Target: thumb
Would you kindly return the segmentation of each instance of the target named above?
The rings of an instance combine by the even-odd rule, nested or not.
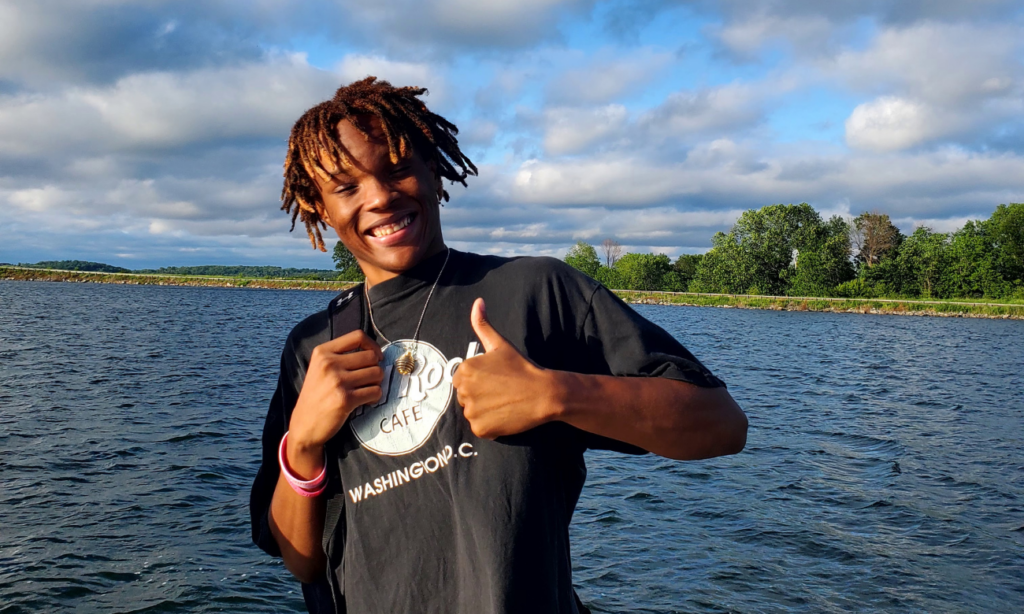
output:
[[[471,324],[474,331],[480,340],[485,352],[490,352],[507,343],[505,339],[495,330],[488,320],[485,303],[482,298],[477,298],[472,306],[471,315]]]

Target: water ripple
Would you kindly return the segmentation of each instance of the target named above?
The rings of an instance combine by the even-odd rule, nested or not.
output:
[[[589,478],[571,527],[576,587],[595,612],[1015,612],[1024,610],[1024,375],[1020,322],[641,306],[639,311],[677,336],[725,380],[752,420],[747,450],[738,456],[693,463],[599,452],[588,454]],[[249,545],[247,498],[267,402],[274,386],[281,343],[293,321],[325,305],[329,293],[18,282],[0,282],[0,542],[0,612],[302,612],[297,586],[281,565]]]

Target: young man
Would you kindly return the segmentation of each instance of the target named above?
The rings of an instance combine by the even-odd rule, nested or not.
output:
[[[329,583],[337,611],[369,612],[579,612],[572,585],[568,527],[585,478],[584,451],[594,447],[680,459],[700,459],[739,452],[745,445],[747,419],[719,380],[670,335],[644,319],[599,284],[555,259],[490,257],[452,251],[444,243],[439,215],[444,179],[462,183],[477,170],[458,148],[455,126],[429,111],[418,97],[426,90],[394,87],[372,77],[341,88],[334,99],[312,108],[295,125],[289,143],[282,208],[303,220],[314,246],[324,249],[319,227],[331,226],[365,271],[366,285],[337,299],[335,310],[357,304],[364,326],[331,335],[328,312],[317,313],[296,326],[285,344],[280,381],[265,424],[262,465],[252,491],[253,538],[305,584]]]

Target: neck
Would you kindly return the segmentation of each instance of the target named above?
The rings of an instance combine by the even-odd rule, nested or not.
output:
[[[393,270],[373,269],[369,271],[364,271],[366,275],[365,284],[367,288],[371,288],[376,285],[397,277],[435,255],[443,252],[449,249],[442,240],[438,240],[427,249],[420,258],[419,258],[407,268],[402,270]]]

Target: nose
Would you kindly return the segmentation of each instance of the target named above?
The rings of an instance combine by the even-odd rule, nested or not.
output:
[[[369,209],[386,208],[391,202],[397,198],[398,194],[389,180],[374,175],[367,178],[365,186],[366,201],[364,206]]]

